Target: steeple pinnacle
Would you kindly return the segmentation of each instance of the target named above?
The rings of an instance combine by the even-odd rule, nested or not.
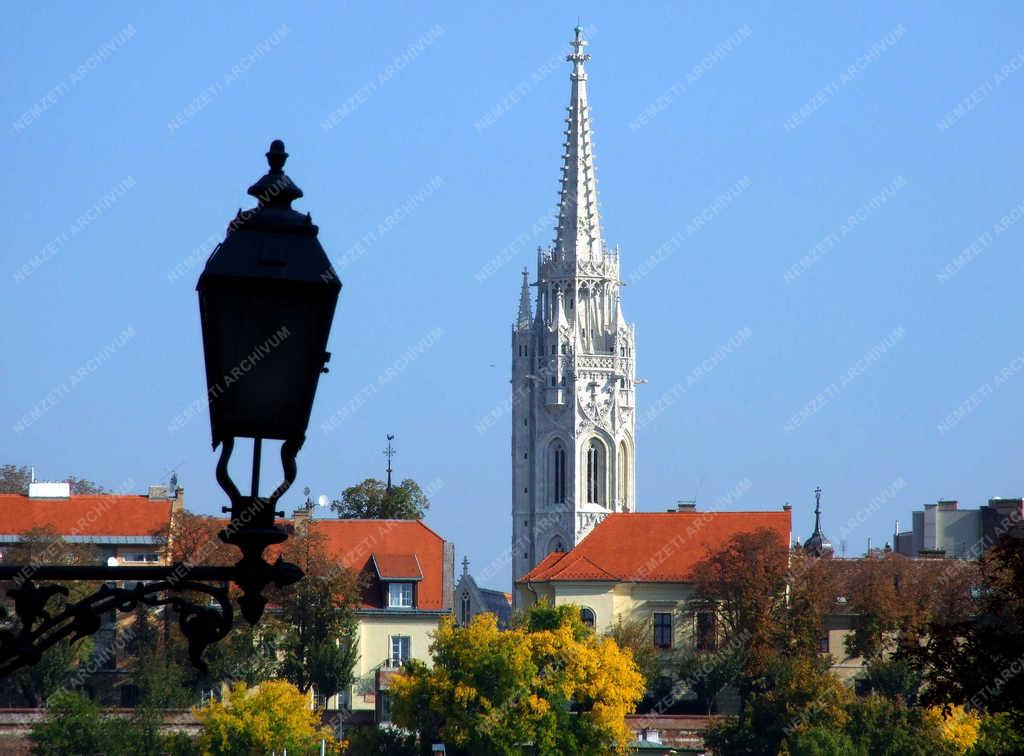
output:
[[[819,485],[814,491],[816,499],[815,516],[815,528],[811,537],[805,542],[803,547],[805,551],[814,556],[819,557],[833,552],[833,547],[827,539],[821,529],[820,520],[821,511],[820,506],[820,501],[822,490]]]
[[[531,314],[528,275],[528,270],[524,267],[522,273],[523,278],[517,320],[517,330],[524,330],[528,329],[530,325],[530,312]]]
[[[597,201],[597,191],[592,149],[589,107],[586,88],[587,76],[584,65],[592,57],[584,52],[587,42],[583,37],[583,26],[577,26],[572,44],[574,51],[565,58],[574,65],[570,75],[571,87],[561,181],[559,216],[555,245],[557,253],[573,260],[599,260],[603,256]]]

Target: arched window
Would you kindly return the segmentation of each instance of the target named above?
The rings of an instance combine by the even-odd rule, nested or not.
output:
[[[619,444],[617,473],[618,493],[618,499],[624,510],[628,508],[629,476],[628,450],[624,441]]]
[[[586,456],[586,479],[587,499],[588,503],[602,504],[603,495],[605,460],[603,444],[596,439],[592,439],[587,447]]]
[[[548,553],[561,552],[565,552],[566,550],[563,539],[559,536],[555,536],[551,541],[548,548]]]
[[[463,626],[468,625],[470,620],[470,596],[468,592],[464,592],[461,598],[460,615],[460,621]]]
[[[582,607],[580,611],[580,616],[583,623],[592,629],[595,628],[596,622],[596,617],[594,611],[588,607]]]
[[[552,447],[551,458],[552,492],[553,496],[552,499],[554,503],[564,503],[565,499],[566,479],[565,450],[561,442],[556,441]]]

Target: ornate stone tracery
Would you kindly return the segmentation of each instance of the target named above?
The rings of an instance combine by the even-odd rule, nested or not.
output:
[[[513,329],[513,386],[527,386],[526,395],[513,405],[512,436],[513,481],[513,573],[517,579],[546,556],[556,528],[566,537],[570,549],[609,512],[635,509],[635,382],[634,328],[621,314],[620,250],[605,247],[600,230],[587,91],[585,40],[578,28],[572,55],[571,88],[556,236],[550,247],[538,250],[536,280],[530,283],[524,270],[518,319]],[[565,467],[548,458],[554,437],[565,443]],[[555,469],[565,476],[564,502],[556,503],[562,492],[555,480]],[[531,308],[530,288],[537,291]],[[589,446],[598,438],[601,447]]]

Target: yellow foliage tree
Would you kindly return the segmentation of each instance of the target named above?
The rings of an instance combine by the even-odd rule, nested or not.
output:
[[[250,689],[242,683],[235,684],[222,702],[214,701],[205,707],[193,710],[203,727],[197,743],[200,751],[204,756],[238,756],[286,751],[297,754],[320,753],[321,740],[326,740],[330,752],[336,752],[337,745],[329,728],[321,727],[318,714],[311,709],[309,698],[288,682],[273,680]]]
[[[453,754],[516,754],[529,745],[538,754],[597,753],[625,749],[632,738],[624,719],[644,694],[644,682],[631,657],[610,638],[598,638],[580,620],[578,607],[542,607],[531,610],[523,624],[510,631],[499,631],[493,614],[480,614],[464,629],[446,620],[435,635],[431,648],[433,667],[413,661],[404,676],[392,681],[394,723],[420,733],[422,742],[444,742]]]
[[[943,715],[943,707],[935,706],[930,707],[927,712],[927,720],[940,731],[942,738],[954,748],[957,754],[964,754],[973,748],[979,737],[980,719],[976,712],[968,711],[961,705],[951,705]]]

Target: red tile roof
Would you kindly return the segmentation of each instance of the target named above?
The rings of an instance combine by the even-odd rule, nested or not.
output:
[[[423,580],[423,574],[415,554],[383,554],[374,552],[370,555],[376,572],[382,579],[390,579]]]
[[[35,529],[47,529],[64,536],[150,536],[168,529],[173,501],[168,499],[150,500],[146,495],[73,495],[68,498],[30,498],[23,494],[0,494],[0,535],[20,535]]]
[[[789,511],[772,512],[683,512],[661,513],[614,513],[609,515],[571,551],[551,553],[517,582],[578,581],[682,582],[690,578],[692,567],[712,550],[722,546],[735,534],[767,528],[778,533],[783,544],[790,543],[791,515]]]
[[[383,560],[387,573],[396,570],[403,573],[414,560],[424,578],[416,585],[416,608],[435,611],[450,608],[443,605],[444,559],[444,539],[419,520],[340,519],[336,520],[314,520],[311,527],[326,537],[329,552],[335,559],[356,570],[367,572],[371,577],[370,584],[364,593],[363,608],[384,608],[383,591],[371,558],[377,556],[378,567]]]

